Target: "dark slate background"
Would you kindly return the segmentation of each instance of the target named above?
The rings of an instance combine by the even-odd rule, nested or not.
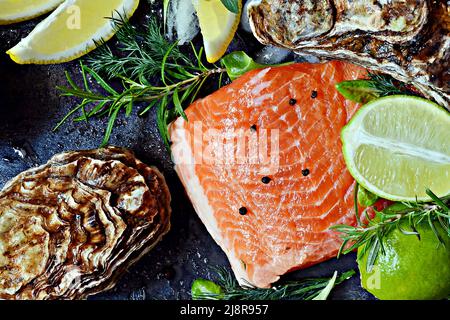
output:
[[[77,62],[46,66],[28,65],[22,66],[14,64],[4,52],[16,44],[31,31],[39,19],[35,20],[10,26],[0,26],[0,186],[19,173],[29,168],[46,162],[53,154],[68,150],[96,148],[101,142],[106,124],[105,119],[96,119],[86,123],[75,124],[68,122],[62,126],[60,130],[53,132],[53,127],[68,111],[76,105],[76,101],[68,98],[60,97],[54,86],[66,84],[64,70],[77,74],[78,66]],[[209,267],[217,265],[229,266],[224,254],[212,239],[196,215],[173,169],[173,165],[158,133],[154,112],[143,118],[138,117],[136,110],[130,117],[120,116],[110,141],[111,144],[130,148],[147,164],[156,165],[165,175],[173,196],[172,206],[173,210],[171,231],[156,248],[131,268],[123,276],[114,289],[90,298],[97,299],[190,299],[190,287],[193,280],[199,277],[212,278]],[[355,255],[351,254],[338,260],[332,260],[302,271],[292,273],[284,278],[293,279],[314,276],[330,276],[334,270],[344,271],[352,268],[356,269]],[[333,290],[332,299],[371,299],[372,296],[360,288],[358,275]],[[252,36],[240,30],[229,50],[243,48],[250,54],[261,47]],[[144,22],[148,14],[160,14],[160,8],[142,2],[132,22],[138,24]],[[200,42],[201,38],[197,37],[195,41]]]

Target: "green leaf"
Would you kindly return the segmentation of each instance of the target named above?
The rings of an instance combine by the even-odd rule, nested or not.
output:
[[[82,68],[82,70],[86,72],[92,76],[102,88],[112,95],[117,94],[118,94],[99,74],[92,69],[88,67],[83,65]],[[86,78],[85,77],[83,72],[84,83],[85,81],[85,86],[87,86]]]
[[[87,115],[88,119],[89,118],[95,115],[99,112],[104,109],[105,105],[109,102],[107,101],[103,101],[95,105]],[[76,118],[75,120],[77,120]]]
[[[335,271],[332,278],[330,280],[325,288],[314,298],[311,300],[327,300],[328,297],[335,284],[337,277],[337,271]]]
[[[266,65],[257,63],[243,51],[236,51],[227,55],[220,60],[222,65],[226,70],[229,77],[232,81],[238,78],[247,72],[252,71],[250,70],[260,69],[268,67],[274,67],[288,65],[294,62],[289,62],[278,64]]]
[[[178,88],[176,88],[173,93],[173,101],[177,114],[182,116],[186,121],[188,121],[187,117],[184,111],[180,101],[178,92]]]
[[[68,72],[69,71],[65,71],[65,75],[68,82],[74,90],[79,90],[78,86],[75,83]]]
[[[404,203],[398,202],[397,202],[384,209],[383,211],[384,215],[388,215],[396,216],[396,215],[405,213],[409,211],[410,211],[411,206]]]
[[[257,63],[243,51],[235,51],[222,58],[221,61],[222,66],[226,68],[228,75],[231,80],[235,80],[247,72],[252,70],[257,69],[265,68],[267,66]]]
[[[221,0],[222,4],[231,12],[237,14],[239,14],[239,0]]]
[[[120,107],[116,107],[116,108],[111,114],[108,123],[105,133],[104,138],[100,146],[100,147],[104,147],[107,146],[108,143],[118,114],[121,108]]]
[[[356,182],[355,184],[354,193],[353,198],[354,196],[354,211],[355,215],[358,225],[359,226],[363,225],[362,224],[359,211],[358,202],[357,200],[358,198],[359,183]]]
[[[166,85],[167,87],[165,71],[167,62],[170,56],[170,54],[175,47],[178,43],[178,41],[172,44],[164,55],[162,60],[161,67],[161,79],[165,86]]]
[[[170,141],[168,131],[168,116],[169,116],[167,108],[167,96],[164,96],[160,102],[157,112],[157,125],[160,132],[162,138],[169,151],[170,149],[170,145],[169,147]]]
[[[364,207],[368,207],[374,205],[377,201],[379,199],[378,196],[372,193],[361,186],[359,186],[357,195],[358,201],[359,204]]]
[[[222,299],[223,294],[223,290],[220,286],[213,282],[205,279],[199,278],[193,282],[191,289],[191,295],[194,300],[198,300],[204,298],[202,297],[208,296],[211,300],[213,296],[214,297],[216,298],[213,300],[218,300]]]
[[[429,189],[427,187],[426,192],[430,197],[433,201],[434,201],[443,209],[447,212],[450,212],[450,208],[444,203],[442,199],[441,199],[436,195]]]
[[[151,101],[147,107],[142,111],[138,114],[141,116],[142,116],[146,113],[154,106],[157,104],[158,100],[154,100],[152,101]]]
[[[133,100],[131,99],[127,105],[126,108],[126,115],[128,118],[131,114],[133,109]]]
[[[366,272],[372,272],[374,265],[379,253],[381,244],[380,236],[377,234],[372,246],[370,247],[368,255],[366,268]]]
[[[336,88],[342,96],[343,95],[346,99],[356,102],[365,104],[369,102],[380,97],[379,93],[374,85],[373,81],[367,80],[352,80],[350,81],[344,81],[336,84]]]
[[[80,65],[82,70],[82,75],[84,87],[87,92],[91,92],[90,87],[89,87],[87,79],[85,70],[88,70],[84,68],[84,65],[82,61],[80,61]]]

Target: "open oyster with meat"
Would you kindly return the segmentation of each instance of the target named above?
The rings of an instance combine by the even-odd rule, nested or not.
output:
[[[123,271],[153,247],[170,228],[170,194],[163,176],[157,169],[143,164],[129,150],[113,147],[89,151],[67,152],[56,155],[45,165],[27,171],[8,182],[0,194],[0,299],[79,299],[112,288]]]
[[[321,58],[346,60],[373,70],[388,74],[401,81],[411,83],[426,96],[450,109],[450,74],[449,70],[450,54],[450,3],[445,0],[393,0],[389,1],[343,0],[251,0],[248,6],[248,13],[253,33],[260,42],[290,49],[301,55],[311,55]]]

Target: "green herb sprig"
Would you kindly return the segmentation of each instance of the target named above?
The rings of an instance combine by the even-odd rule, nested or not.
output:
[[[367,221],[365,224],[359,222],[357,226],[343,225],[337,225],[330,228],[342,233],[343,242],[338,255],[351,252],[358,248],[362,247],[361,256],[368,254],[366,269],[371,272],[377,257],[385,252],[383,242],[387,235],[392,231],[396,229],[400,230],[403,234],[421,237],[416,227],[419,223],[427,222],[441,245],[445,245],[442,237],[436,229],[436,225],[440,225],[447,233],[450,238],[450,195],[442,198],[437,197],[431,190],[427,189],[426,192],[433,202],[399,202],[392,205],[381,211],[379,211],[373,208],[376,217],[370,218],[367,213],[367,209],[364,213]],[[359,216],[358,211],[355,215]]]
[[[199,300],[280,300],[282,299],[287,300],[291,299],[306,300],[312,300],[318,296],[330,284],[330,278],[317,278],[281,283],[271,288],[257,288],[249,284],[241,286],[236,280],[233,274],[223,267],[216,267],[214,270],[216,274],[216,278],[213,283],[221,288],[221,292],[205,292],[201,294],[196,293],[195,298]],[[355,273],[354,269],[341,274],[334,279],[333,286],[341,283],[353,276]],[[216,289],[212,291],[218,291]]]
[[[170,121],[179,116],[186,118],[183,109],[195,100],[206,80],[214,75],[219,75],[219,86],[221,86],[222,76],[226,69],[213,65],[207,68],[202,62],[203,47],[199,51],[192,45],[193,60],[188,56],[180,51],[176,43],[170,43],[166,40],[156,19],[150,19],[145,31],[140,31],[133,27],[129,22],[122,19],[114,19],[116,25],[118,45],[115,51],[108,45],[102,44],[93,55],[87,59],[87,65],[82,63],[80,70],[83,80],[83,86],[78,86],[67,71],[66,75],[69,86],[60,86],[56,88],[62,92],[62,96],[81,98],[82,102],[67,114],[56,126],[55,130],[59,128],[66,120],[76,112],[81,110],[82,115],[74,119],[75,122],[88,121],[90,118],[108,116],[109,120],[101,146],[106,145],[110,139],[111,133],[118,115],[123,109],[128,117],[136,104],[145,104],[139,115],[144,114],[157,105],[158,109],[157,115],[158,127],[165,143],[169,146],[169,138],[167,125]],[[110,81],[119,81],[121,89],[115,89]],[[90,86],[88,78],[95,80],[96,85]],[[100,86],[101,91],[95,89]]]

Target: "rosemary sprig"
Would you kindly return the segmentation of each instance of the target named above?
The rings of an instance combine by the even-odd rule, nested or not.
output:
[[[423,222],[427,222],[441,245],[445,244],[435,225],[440,225],[447,233],[450,238],[450,195],[442,198],[437,197],[431,190],[427,189],[427,193],[433,202],[399,202],[392,205],[381,211],[377,211],[374,207],[375,217],[371,218],[367,213],[367,208],[364,212],[367,222],[356,226],[342,225],[336,225],[331,228],[337,231],[343,233],[342,237],[343,241],[339,254],[346,254],[358,248],[362,247],[361,256],[368,254],[366,269],[370,273],[379,254],[384,254],[384,248],[383,244],[384,240],[389,233],[396,229],[400,230],[403,234],[417,236],[420,240],[420,235],[417,230],[416,226]]]
[[[302,279],[304,280],[281,283],[271,288],[257,288],[249,284],[242,286],[239,285],[232,273],[223,267],[216,267],[214,270],[216,274],[215,283],[223,289],[221,295],[205,293],[200,296],[196,296],[196,299],[203,300],[215,300],[219,299],[228,300],[287,300],[291,299],[306,300],[313,300],[328,284],[331,278],[326,278]],[[335,285],[338,285],[351,277],[356,273],[353,269],[343,273],[336,278]]]
[[[167,124],[176,117],[181,116],[186,117],[183,110],[185,106],[193,102],[207,79],[216,74],[224,74],[227,70],[216,66],[206,67],[202,62],[203,49],[197,50],[191,45],[194,61],[187,55],[181,52],[175,43],[170,43],[166,40],[156,19],[150,19],[145,30],[141,32],[135,28],[125,19],[113,19],[117,29],[116,37],[119,43],[115,52],[112,48],[104,44],[91,56],[87,60],[87,64],[82,63],[80,68],[83,81],[83,85],[79,87],[66,71],[67,80],[70,86],[63,86],[57,87],[64,96],[80,98],[81,102],[64,117],[56,126],[55,130],[59,128],[66,120],[76,112],[81,111],[81,115],[75,118],[74,121],[88,121],[90,118],[108,116],[109,120],[101,146],[108,144],[116,119],[121,111],[128,116],[131,114],[136,104],[144,105],[140,112],[141,116],[158,104],[157,122],[162,138],[168,147],[169,139]],[[121,89],[115,89],[110,81],[116,81]],[[93,79],[96,85],[90,85],[88,79]]]

